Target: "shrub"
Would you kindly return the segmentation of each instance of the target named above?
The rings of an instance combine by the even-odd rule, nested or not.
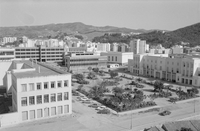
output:
[[[117,74],[119,73],[112,71],[110,71],[110,75],[112,79],[113,78],[119,75]]]
[[[83,80],[79,81],[77,81],[77,83],[82,84],[89,84],[89,81]]]
[[[97,73],[99,72],[99,68],[97,67],[98,68],[93,68],[93,71]]]

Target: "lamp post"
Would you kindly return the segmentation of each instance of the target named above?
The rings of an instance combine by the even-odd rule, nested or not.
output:
[[[133,120],[132,116],[133,118],[133,113],[131,111],[131,125],[130,129],[132,130],[132,126],[133,128],[132,123],[132,118]]]
[[[194,101],[194,114],[195,112],[195,99]]]

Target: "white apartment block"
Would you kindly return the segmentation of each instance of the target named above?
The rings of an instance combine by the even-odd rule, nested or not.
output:
[[[1,64],[6,64],[5,68],[5,72],[1,78],[7,78],[3,80],[3,84],[7,89],[8,92],[12,92],[12,108],[10,113],[0,115],[1,119],[1,126],[11,125],[14,124],[47,118],[62,116],[72,114],[72,106],[71,83],[71,74],[64,72],[48,66],[44,64],[33,61],[25,60],[27,61],[12,61],[9,67],[7,63],[0,63]]]
[[[148,50],[149,52],[149,45],[145,43],[147,42],[145,40],[135,39],[134,39],[130,41],[130,52],[134,52],[132,53],[137,54],[141,53],[139,54],[146,53]]]
[[[128,67],[129,71],[135,74],[141,75],[149,77],[153,77],[159,79],[175,82],[177,82],[183,84],[196,86],[200,86],[200,56],[191,55],[179,54],[175,55],[161,54],[135,54],[133,58],[133,60],[129,60],[129,65]]]
[[[7,43],[11,43],[15,41],[17,41],[17,37],[3,37],[2,39],[2,43],[6,44]]]

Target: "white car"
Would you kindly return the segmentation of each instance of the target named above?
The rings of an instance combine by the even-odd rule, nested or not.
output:
[[[95,109],[99,110],[102,110],[108,108],[105,106],[100,106]]]
[[[86,101],[90,99],[83,97],[79,99],[83,100],[81,101]]]

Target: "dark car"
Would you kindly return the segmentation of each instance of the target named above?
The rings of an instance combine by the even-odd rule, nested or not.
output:
[[[167,111],[164,111],[160,113],[159,114],[159,115],[164,116],[172,114],[170,113],[172,112],[165,110]]]
[[[109,114],[110,112],[110,110],[106,109],[102,109],[104,110],[100,110],[96,113],[101,114]]]
[[[89,105],[88,107],[97,108],[98,108],[98,105],[94,103],[94,104]]]

